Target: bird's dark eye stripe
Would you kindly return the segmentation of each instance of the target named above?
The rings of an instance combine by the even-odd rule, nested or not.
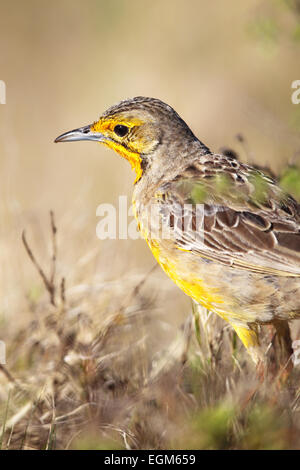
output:
[[[119,137],[123,137],[128,133],[129,129],[127,126],[123,125],[117,125],[114,127],[114,131]]]

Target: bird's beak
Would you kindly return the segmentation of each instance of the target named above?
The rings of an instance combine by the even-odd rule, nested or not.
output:
[[[57,137],[54,142],[56,143],[61,142],[79,141],[83,140],[94,141],[103,142],[107,140],[102,133],[98,132],[95,132],[91,131],[91,125],[87,125],[87,126],[82,127],[65,133]]]

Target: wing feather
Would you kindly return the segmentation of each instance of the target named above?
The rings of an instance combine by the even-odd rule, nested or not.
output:
[[[221,263],[268,275],[289,276],[300,276],[300,207],[294,199],[288,195],[269,177],[257,172],[263,183],[258,197],[253,179],[253,169],[244,164],[238,163],[233,172],[229,161],[224,157],[219,156],[219,162],[215,169],[210,164],[209,171],[205,173],[205,163],[196,163],[183,174],[159,188],[160,200],[166,215],[166,209],[173,219],[182,222],[173,224],[173,238],[179,248]],[[224,188],[220,186],[220,173],[229,175],[230,186]],[[188,207],[189,217],[192,222],[186,230],[181,218],[186,216],[186,207]],[[197,215],[200,204],[203,214],[201,226],[193,222]],[[231,170],[227,172],[229,164]]]

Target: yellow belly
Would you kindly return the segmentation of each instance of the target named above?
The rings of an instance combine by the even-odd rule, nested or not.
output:
[[[186,294],[209,310],[214,312],[231,324],[240,338],[244,345],[250,352],[255,362],[258,360],[256,352],[256,348],[259,344],[259,342],[256,330],[244,323],[246,319],[242,315],[240,316],[229,312],[226,308],[226,303],[229,299],[226,299],[220,294],[218,289],[207,286],[203,280],[197,277],[193,277],[192,272],[190,277],[182,277],[182,272],[180,268],[177,264],[163,257],[164,261],[162,261],[158,244],[145,238],[155,258],[165,272]]]
[[[179,287],[190,297],[201,304],[208,309],[214,311],[227,320],[227,316],[222,307],[225,303],[225,299],[220,294],[217,288],[207,286],[203,279],[201,279],[193,274],[192,272],[183,276],[182,272],[182,268],[179,263],[169,257],[161,256],[161,251],[158,243],[152,240],[150,242],[146,237],[146,240],[155,258],[159,264],[166,273],[175,283]]]

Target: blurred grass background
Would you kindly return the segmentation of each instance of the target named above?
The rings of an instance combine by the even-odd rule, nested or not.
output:
[[[124,98],[140,95],[157,97],[173,106],[203,142],[216,152],[224,146],[237,150],[242,160],[268,167],[282,176],[283,185],[299,198],[300,107],[291,103],[291,83],[299,78],[300,26],[300,2],[296,0],[199,1],[157,0],[150,2],[134,0],[68,0],[45,2],[30,0],[9,3],[1,0],[0,7],[0,79],[5,81],[7,89],[6,105],[0,105],[0,339],[5,340],[9,351],[6,365],[25,381],[31,381],[39,354],[29,360],[31,341],[22,339],[17,349],[17,339],[31,323],[51,314],[42,282],[37,276],[21,242],[21,231],[26,228],[28,239],[45,268],[49,265],[48,213],[51,208],[55,212],[58,234],[57,278],[65,277],[67,301],[92,318],[97,317],[102,326],[107,314],[120,310],[125,294],[155,265],[152,256],[143,240],[99,241],[96,237],[96,207],[103,202],[117,204],[119,194],[131,195],[133,176],[128,164],[100,145],[84,143],[55,146],[52,140],[63,132],[92,122],[110,105]],[[172,344],[180,326],[191,309],[189,300],[157,269],[149,281],[150,299],[146,306],[137,298],[137,308],[152,314],[151,327],[146,333],[156,336],[155,345],[149,344],[146,356],[151,363],[156,353]],[[210,438],[192,442],[197,447],[254,447],[252,433],[249,444],[244,433],[238,433],[236,410],[231,414],[229,406],[207,412],[203,401],[199,413],[207,413],[199,422],[214,422],[215,411],[219,429],[232,429],[218,436],[204,428],[197,435],[207,434]],[[108,293],[95,298],[85,306],[82,298],[73,300],[76,289],[109,284]],[[264,403],[263,408],[266,418],[260,430],[278,422],[277,414]],[[148,437],[130,445],[159,447],[164,444]],[[277,446],[294,446],[285,428]],[[7,403],[7,377],[2,376],[2,402]],[[224,388],[215,395],[216,403],[228,387],[224,376]],[[136,417],[135,433],[143,435]],[[177,419],[175,410],[170,419],[173,427]],[[14,404],[8,413],[18,413],[18,406]],[[256,408],[249,418],[252,424],[255,420]],[[164,441],[178,446],[173,437]],[[242,143],[235,137],[242,134],[246,140]],[[35,392],[42,386],[42,373]],[[277,445],[276,436],[272,442],[264,447]],[[242,438],[228,440],[228,434]],[[76,440],[78,447],[89,445]],[[22,354],[27,359],[19,366]],[[193,392],[185,392],[192,401]],[[66,447],[64,439],[57,446]],[[180,409],[184,415],[185,405],[181,404]],[[144,407],[135,413],[146,413]],[[296,167],[286,168],[291,161]],[[159,320],[165,325],[164,335]],[[135,387],[135,392],[140,389],[140,381]],[[30,441],[32,446],[42,444]]]

